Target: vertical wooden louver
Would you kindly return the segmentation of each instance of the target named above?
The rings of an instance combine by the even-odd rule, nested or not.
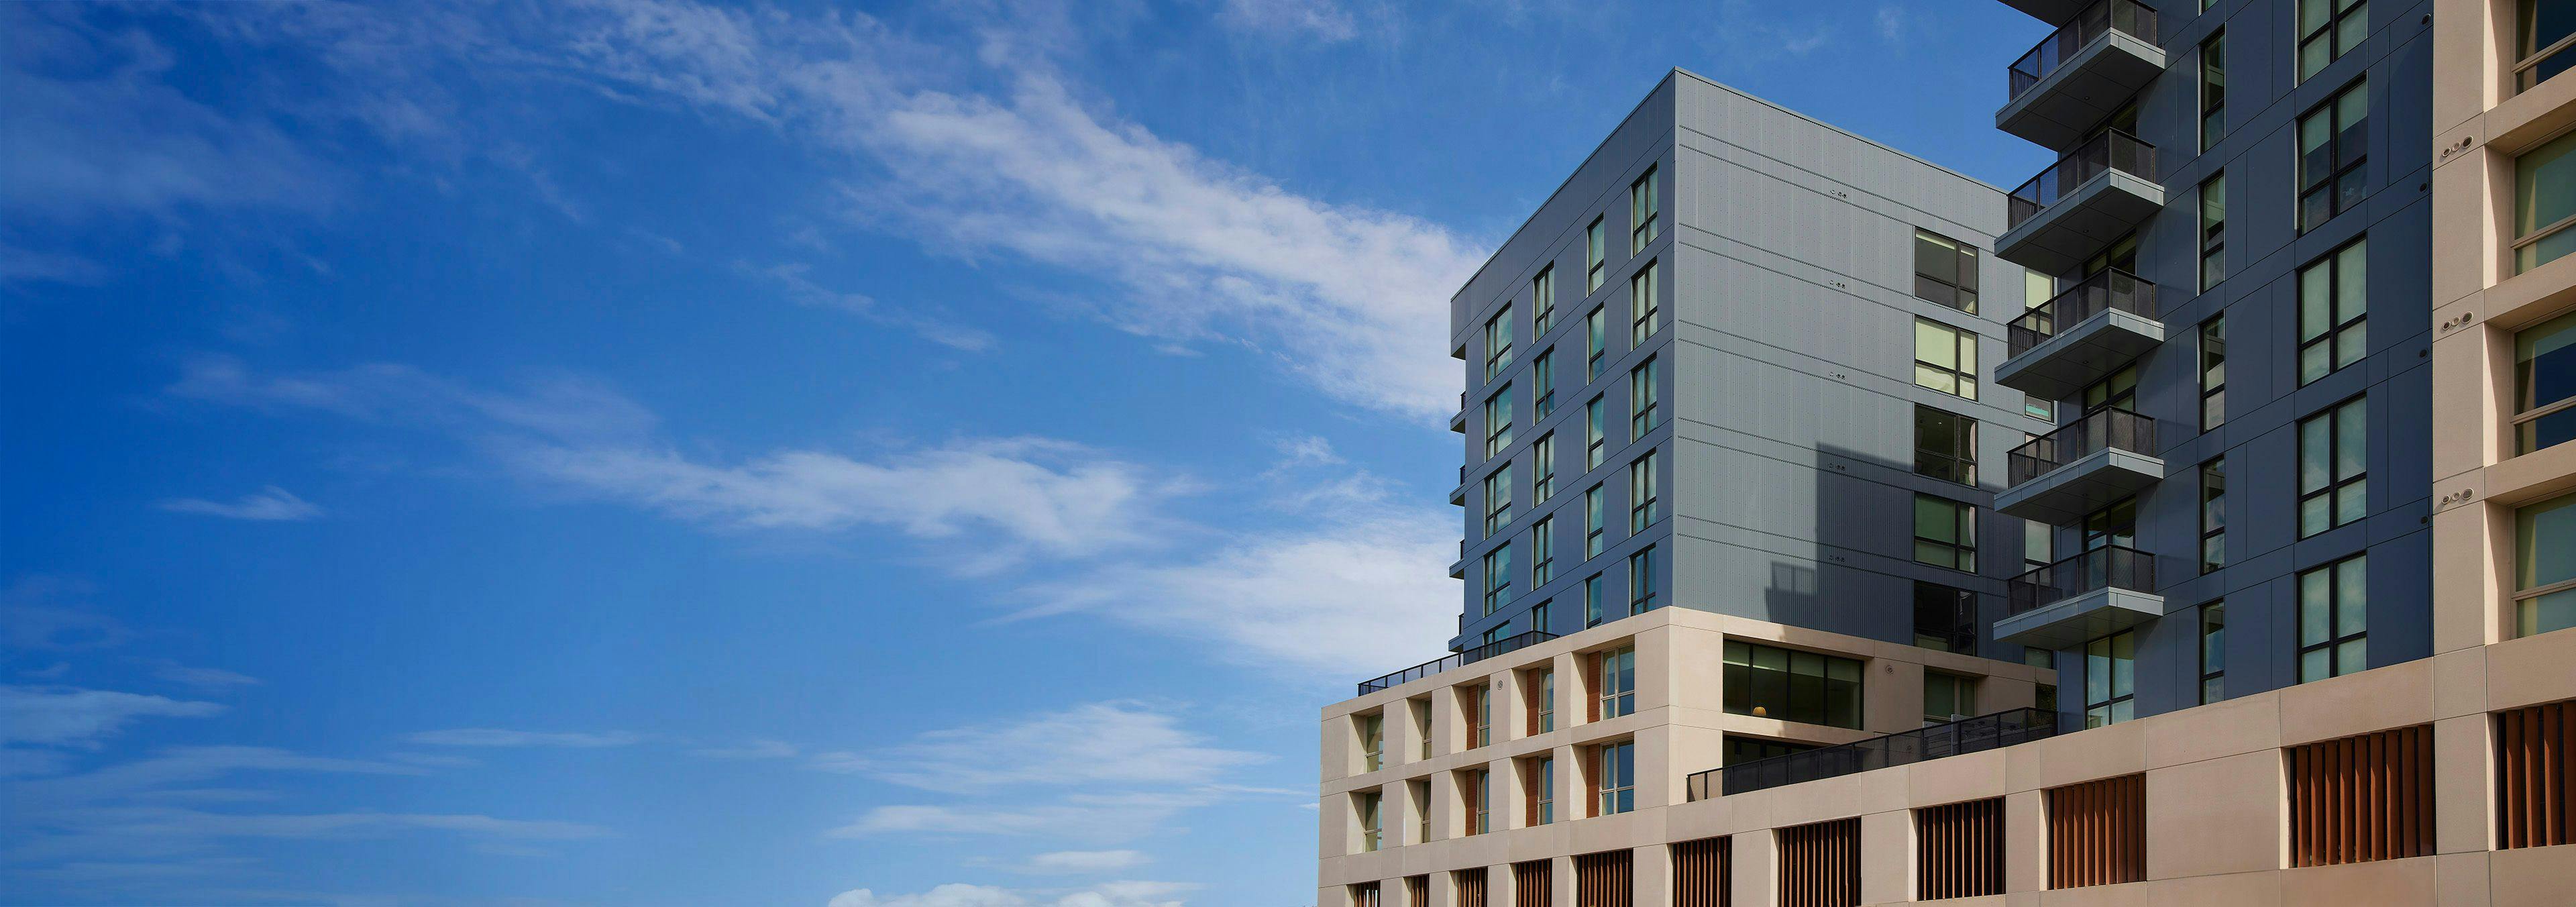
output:
[[[1926,900],[2003,894],[2003,800],[1997,798],[1918,809],[1918,898]]]
[[[2297,746],[2289,749],[2291,832],[2293,866],[2306,867],[2423,856],[2433,853],[2432,735],[2430,726],[2416,726]]]
[[[1731,837],[1716,837],[1672,844],[1671,854],[1674,870],[1674,907],[1729,907],[1731,882]]]
[[[1596,722],[1601,720],[1601,691],[1599,687],[1601,679],[1601,666],[1602,659],[1599,653],[1586,654],[1585,666],[1585,677],[1580,685],[1586,702],[1586,722]]]
[[[1523,735],[1535,735],[1540,733],[1540,714],[1542,697],[1538,685],[1540,671],[1531,670],[1520,672],[1521,686],[1525,705],[1523,731]]]
[[[2080,783],[2045,791],[2049,828],[2049,888],[2058,889],[2141,881],[2145,870],[2144,775],[2132,775]]]
[[[1457,894],[1457,907],[1488,907],[1487,892],[1488,869],[1483,867],[1452,871],[1452,878]]]
[[[1860,902],[1860,819],[1852,818],[1779,829],[1779,907],[1856,907]]]
[[[1542,824],[1539,820],[1539,806],[1542,783],[1538,770],[1539,762],[1535,759],[1524,759],[1519,762],[1523,796],[1524,817],[1522,823],[1524,827],[1535,827]]]
[[[1429,907],[1429,875],[1424,875],[1407,876],[1404,881],[1407,894],[1407,907]]]
[[[1514,876],[1514,907],[1550,907],[1552,894],[1552,861],[1544,859],[1514,863],[1512,869]]]
[[[1351,907],[1380,907],[1380,886],[1378,882],[1374,881],[1350,885]]]
[[[1574,858],[1576,882],[1575,907],[1630,907],[1633,903],[1633,868],[1632,851],[1624,849],[1581,855]]]
[[[2576,756],[2576,702],[2561,702],[2496,713],[2495,742],[2498,829],[2496,841],[2499,849],[2563,845],[2571,843],[2570,825],[2576,823],[2570,804],[2576,797],[2576,771],[2570,771],[2569,759]]]

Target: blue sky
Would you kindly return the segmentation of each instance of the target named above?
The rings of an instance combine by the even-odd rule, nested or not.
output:
[[[1313,897],[1315,711],[1360,679],[1433,657],[1454,627],[1457,512],[1445,503],[1462,442],[1444,429],[1461,373],[1445,352],[1446,297],[1671,66],[1683,66],[2006,187],[2037,171],[2042,153],[1991,130],[2007,64],[2045,31],[2002,6],[1698,3],[1606,10],[1593,3],[1378,4],[1309,0],[1054,4],[996,0],[873,7],[592,0],[488,5],[0,5],[0,442],[0,903],[770,904],[845,907],[1308,905]]]

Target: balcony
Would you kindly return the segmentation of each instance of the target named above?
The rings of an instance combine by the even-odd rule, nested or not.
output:
[[[1994,637],[2000,641],[2054,650],[2072,648],[2099,637],[2143,624],[2163,615],[2163,597],[2155,592],[2155,556],[2119,545],[2093,549],[2034,570],[2007,582],[2007,616],[1995,624]]]
[[[2093,4],[2093,0],[2002,0],[2006,5],[2051,25],[2063,25],[2075,19],[2077,15]]]
[[[1365,695],[1531,646],[1557,638],[1555,634],[1534,630],[1475,647],[1377,678],[1357,684],[1358,695]]]
[[[2158,45],[2157,11],[2132,0],[2099,0],[2078,13],[2008,68],[2008,103],[1996,113],[1997,129],[2052,149],[2072,146],[2093,126],[2107,120],[2125,101],[2147,86],[2166,66],[2167,58]]]
[[[1463,391],[1460,395],[1459,408],[1452,416],[1449,423],[1451,431],[1461,434],[1466,432],[1467,404],[1466,395]]]
[[[2123,408],[2096,409],[2009,452],[2007,463],[2007,489],[1994,497],[1994,509],[2008,515],[2055,525],[2074,524],[2090,512],[2139,491],[2163,479],[2165,463],[2156,456],[2157,436],[2155,420]]]
[[[2156,147],[2127,133],[2113,130],[2098,134],[2019,187],[2007,198],[2008,230],[1995,241],[1995,253],[1999,258],[2050,274],[2069,272],[2161,209],[2165,201],[2164,189],[2156,180]]]
[[[2093,275],[2008,323],[2008,356],[1994,368],[1994,382],[2049,401],[2067,399],[2159,345],[2166,336],[2158,316],[2156,285],[2115,268]]]
[[[2026,707],[1840,745],[1785,754],[1695,773],[1687,777],[1687,799],[1692,801],[1737,794],[1959,755],[1987,751],[2054,736],[2058,727],[2056,712]]]

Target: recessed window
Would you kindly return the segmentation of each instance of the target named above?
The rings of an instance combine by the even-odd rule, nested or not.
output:
[[[1970,591],[1917,580],[1914,584],[1914,646],[1963,654],[1975,654],[1976,632],[1975,594]]]
[[[1595,485],[1585,491],[1584,500],[1585,524],[1585,559],[1598,556],[1604,547],[1604,530],[1603,487]]]
[[[1543,336],[1555,324],[1556,298],[1553,281],[1553,264],[1541,268],[1532,283],[1532,304],[1535,309],[1533,339]]]
[[[1485,587],[1483,597],[1484,615],[1492,615],[1509,603],[1512,597],[1511,578],[1511,546],[1506,543],[1497,547],[1483,556],[1483,566]]]
[[[1485,456],[1489,458],[1500,455],[1512,440],[1512,424],[1513,410],[1511,396],[1511,387],[1507,384],[1490,396],[1484,406],[1484,421],[1486,432],[1486,445]]]
[[[2224,675],[2226,668],[2225,627],[2225,606],[2223,602],[2211,602],[2199,608],[2199,639],[2198,654],[2200,679],[2199,702],[2205,704],[2221,701],[2224,697]]]
[[[1354,795],[1354,803],[1362,833],[1362,852],[1372,852],[1379,850],[1382,843],[1381,820],[1381,794],[1373,792],[1362,792]]]
[[[2354,398],[2299,422],[2298,447],[2299,530],[2301,539],[2357,521],[2366,515],[2368,458],[2366,398]]]
[[[1514,338],[1510,307],[1507,305],[1487,322],[1486,376],[1488,380],[1498,375],[1512,363]]]
[[[2556,259],[2576,249],[2576,232],[2566,229],[2576,222],[2576,132],[2553,139],[2516,159],[2515,224],[2515,269],[2518,274]]]
[[[1977,313],[1978,291],[1978,255],[1975,247],[1931,232],[1917,229],[1914,242],[1916,280],[1914,290],[1915,296],[1971,314]]]
[[[2090,641],[2085,648],[2086,728],[2101,727],[2130,720],[2134,717],[2135,665],[2135,639],[2133,631],[2125,631]]]
[[[2358,555],[2303,572],[2298,575],[2299,682],[2303,683],[2357,672],[2367,668],[2367,555]]]
[[[2514,594],[2517,633],[2518,637],[2576,627],[2576,493],[2518,509],[2516,517],[2516,590]]]
[[[1651,358],[1631,371],[1630,393],[1632,405],[1631,440],[1640,439],[1661,425],[1658,360]]]
[[[1416,835],[1414,843],[1425,843],[1431,841],[1431,823],[1432,811],[1430,781],[1425,779],[1408,782],[1407,787],[1414,813],[1417,817]]]
[[[1469,748],[1488,746],[1492,741],[1492,698],[1484,682],[1480,681],[1459,687],[1471,723]]]
[[[1976,716],[1975,693],[1975,678],[1934,671],[1925,671],[1924,702],[1924,725],[1940,724]]]
[[[1599,746],[1596,750],[1596,762],[1598,767],[1599,791],[1596,815],[1612,815],[1630,812],[1635,808],[1634,797],[1635,773],[1633,740]]]
[[[1587,381],[1598,379],[1606,357],[1606,307],[1596,306],[1586,316]]]
[[[1915,381],[1919,386],[1973,400],[1977,398],[1977,378],[1976,335],[1927,319],[1916,319]]]
[[[1647,546],[1630,555],[1627,562],[1631,602],[1629,611],[1631,615],[1644,613],[1655,608],[1658,589],[1656,562],[1657,549],[1653,546]]]
[[[1974,573],[1977,569],[1976,554],[1975,508],[1967,504],[1917,492],[1914,510],[1914,559],[1918,562]]]
[[[1374,772],[1383,768],[1384,719],[1382,712],[1358,717],[1357,728],[1362,755],[1363,772]]]
[[[1540,757],[1531,761],[1527,785],[1531,791],[1530,824],[1537,825],[1553,824],[1554,818],[1555,765],[1552,757]]]
[[[1597,694],[1597,707],[1595,720],[1607,720],[1632,714],[1635,710],[1635,668],[1636,654],[1633,646],[1624,646],[1595,655],[1595,674]]]
[[[2516,339],[2516,414],[2514,418],[2517,454],[2526,454],[2576,438],[2576,313],[2566,314],[2519,333]]]
[[[2224,253],[2226,216],[2225,202],[2226,186],[2223,172],[2203,182],[2199,188],[2200,234],[2199,289],[2204,293],[2214,287],[2226,277],[2226,266]]]
[[[1862,691],[1862,663],[1857,660],[1730,639],[1723,646],[1724,665],[1721,684],[1725,712],[1785,721],[1858,729]]]
[[[1641,532],[1659,519],[1659,499],[1657,475],[1657,451],[1651,450],[1631,463],[1629,469],[1631,511],[1630,530],[1631,535]]]
[[[2515,67],[2517,91],[2526,90],[2576,65],[2576,53],[2568,52],[2576,46],[2576,0],[2519,0],[2517,22],[2517,63]]]
[[[1597,290],[1603,281],[1606,251],[1604,219],[1597,216],[1586,228],[1586,293]]]
[[[2362,360],[2367,353],[2367,240],[2358,240],[2302,268],[2299,274],[2299,384],[2305,385]]]
[[[1631,349],[1641,346],[1658,332],[1660,305],[1658,288],[1659,280],[1659,262],[1650,262],[1631,279],[1630,307],[1632,322]]]
[[[1971,486],[1976,485],[1976,420],[1959,414],[1917,404],[1914,408],[1915,462],[1914,471],[1918,474]]]
[[[2225,565],[2226,491],[2225,462],[2223,457],[2208,461],[2199,468],[2200,490],[2199,525],[2200,572],[2204,574],[2216,571]]]
[[[2299,228],[2304,233],[2357,204],[2364,194],[2366,178],[2368,92],[2366,82],[2357,81],[2298,120],[2300,168]]]
[[[1491,829],[1491,794],[1490,769],[1476,769],[1466,773],[1464,778],[1469,808],[1467,833],[1471,835],[1488,833]]]
[[[1533,702],[1531,719],[1532,733],[1539,734],[1553,732],[1556,728],[1554,703],[1555,697],[1555,672],[1549,669],[1542,669],[1532,672],[1530,683],[1530,696]]]
[[[1554,566],[1553,546],[1554,542],[1553,516],[1540,518],[1532,524],[1530,535],[1531,554],[1531,588],[1535,590],[1552,581]],[[1532,629],[1544,629],[1534,623]]]
[[[2368,36],[2367,0],[2299,0],[2298,36],[2299,76],[2302,81],[2313,76],[2360,44]]]
[[[1605,406],[1604,396],[1596,396],[1586,403],[1585,416],[1585,467],[1587,471],[1600,466],[1605,450],[1604,410]]]
[[[2225,390],[2226,325],[2224,315],[2219,315],[2201,324],[2198,333],[2199,342],[2200,428],[2204,433],[2224,423],[2226,417]]]
[[[1485,503],[1484,534],[1489,537],[1502,529],[1512,518],[1512,485],[1510,464],[1506,464],[1489,475],[1483,480],[1483,498]]]
[[[1660,235],[1659,170],[1651,167],[1631,187],[1631,217],[1632,231],[1631,254],[1637,254]]]
[[[1539,354],[1532,364],[1532,381],[1536,395],[1534,402],[1534,421],[1543,419],[1555,409],[1555,383],[1553,373],[1553,348]]]
[[[2222,29],[2207,38],[2200,44],[2199,125],[2199,148],[2205,152],[2215,145],[2222,134],[2225,98],[2224,47],[2224,33]]]
[[[1540,437],[1531,447],[1533,471],[1533,492],[1532,499],[1534,507],[1552,498],[1555,490],[1556,475],[1553,431]]]

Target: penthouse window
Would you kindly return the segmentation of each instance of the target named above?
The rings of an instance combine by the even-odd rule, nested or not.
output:
[[[1723,709],[1730,713],[1787,721],[1856,729],[1861,725],[1862,663],[1858,660],[1729,639],[1723,646]]]

